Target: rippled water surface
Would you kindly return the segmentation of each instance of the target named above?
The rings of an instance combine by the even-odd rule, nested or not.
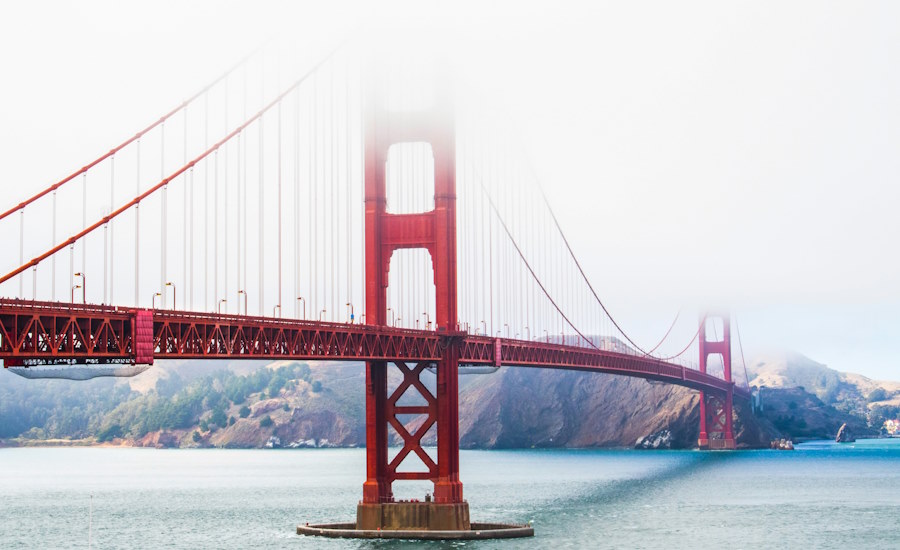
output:
[[[473,519],[480,521],[534,522],[535,539],[421,544],[428,547],[527,548],[900,548],[900,440],[869,440],[841,446],[831,443],[806,443],[793,452],[763,451],[734,452],[587,450],[462,451],[463,480]],[[307,538],[295,535],[296,523],[352,520],[364,475],[365,450],[169,450],[84,448],[0,449],[0,548],[87,548],[89,509],[93,494],[92,544],[94,548],[414,548],[418,543],[395,541],[344,541]],[[422,497],[426,485],[398,485],[397,497]]]

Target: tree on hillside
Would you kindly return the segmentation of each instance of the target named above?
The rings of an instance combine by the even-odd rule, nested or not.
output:
[[[870,403],[886,400],[889,397],[885,389],[879,387],[868,394],[867,401]]]

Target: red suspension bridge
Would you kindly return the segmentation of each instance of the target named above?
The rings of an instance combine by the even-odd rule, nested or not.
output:
[[[175,108],[106,153],[0,215],[5,233],[19,235],[19,258],[6,257],[0,287],[16,297],[0,299],[0,355],[6,367],[150,364],[159,359],[292,359],[366,362],[367,473],[357,526],[374,529],[406,524],[389,513],[395,480],[431,480],[435,489],[429,528],[467,529],[470,523],[459,474],[458,383],[459,366],[520,366],[610,373],[685,386],[701,392],[700,447],[733,449],[732,400],[749,398],[749,389],[732,378],[731,331],[727,315],[704,316],[689,342],[671,342],[672,327],[657,345],[645,350],[620,328],[585,275],[543,191],[488,112],[450,107],[466,103],[428,60],[372,69],[344,47],[316,64],[270,67],[264,51],[251,55]],[[436,390],[432,393],[420,380],[425,367],[436,367]],[[392,363],[403,375],[401,386],[388,392],[388,368]],[[436,454],[419,443],[430,429],[437,432]],[[399,452],[387,448],[391,429],[404,441]],[[406,393],[418,394],[419,405],[400,404]],[[410,470],[402,464],[414,455],[424,468]]]

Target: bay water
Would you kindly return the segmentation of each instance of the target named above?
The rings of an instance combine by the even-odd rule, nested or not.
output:
[[[582,450],[461,451],[463,486],[473,520],[534,524],[536,538],[504,541],[439,542],[330,540],[295,535],[296,524],[353,520],[365,473],[364,449],[249,450],[168,450],[117,448],[0,448],[0,548],[88,548],[90,526],[91,548],[333,548],[602,548],[867,548],[900,548],[900,440],[862,440],[852,444],[816,442],[799,445],[796,451],[738,451],[734,452]],[[396,484],[397,498],[423,498],[431,484]]]

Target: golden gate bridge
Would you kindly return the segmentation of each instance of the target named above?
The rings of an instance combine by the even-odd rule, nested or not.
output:
[[[356,522],[340,533],[424,529],[434,533],[473,532],[459,472],[458,378],[460,366],[552,368],[621,375],[688,387],[700,391],[700,448],[734,449],[733,400],[750,398],[745,376],[741,386],[732,377],[731,325],[727,314],[703,315],[689,342],[668,343],[679,315],[656,346],[643,348],[615,321],[583,270],[542,187],[513,146],[514,136],[491,124],[493,115],[473,102],[466,110],[446,71],[429,56],[381,66],[345,45],[310,66],[279,68],[273,86],[264,53],[251,54],[189,98],[107,152],[0,214],[6,235],[19,233],[18,259],[7,255],[0,287],[14,297],[0,299],[0,359],[16,369],[147,366],[160,359],[286,359],[366,362],[367,471]],[[426,503],[396,501],[392,484],[406,479],[434,482],[433,499]],[[389,392],[387,373],[392,364],[402,375],[402,384]],[[437,434],[437,453],[424,449],[420,441],[432,430]],[[420,376],[428,369],[436,371],[436,390],[428,390]],[[390,430],[403,439],[402,449],[388,449]],[[422,467],[409,469],[414,456]]]

